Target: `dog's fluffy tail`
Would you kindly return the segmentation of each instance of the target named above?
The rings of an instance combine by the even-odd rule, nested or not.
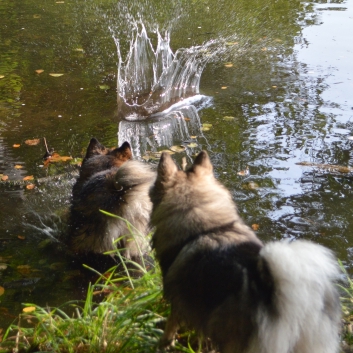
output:
[[[270,243],[261,250],[260,255],[267,264],[274,282],[274,298],[275,314],[269,316],[265,308],[260,309],[258,314],[259,334],[259,341],[262,346],[255,349],[260,353],[337,353],[339,348],[339,335],[341,312],[339,298],[335,283],[341,274],[338,265],[331,251],[319,245],[305,241],[290,242],[278,242]]]

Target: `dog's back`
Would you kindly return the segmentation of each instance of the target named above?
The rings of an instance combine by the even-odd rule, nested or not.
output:
[[[149,248],[146,236],[149,230],[149,218],[152,205],[148,196],[148,190],[155,178],[155,173],[147,164],[137,161],[127,161],[119,168],[115,167],[96,173],[85,182],[74,200],[71,207],[70,242],[72,250],[76,253],[103,253],[118,248],[123,249],[123,255],[129,258],[136,259]],[[120,217],[118,218],[105,215],[100,210],[106,211]],[[118,243],[113,245],[118,239]],[[132,227],[127,224],[131,223]]]
[[[169,155],[163,153],[158,169],[157,179],[150,192],[153,208],[151,222],[156,228],[153,238],[153,245],[162,269],[164,294],[171,303],[171,314],[161,341],[162,346],[170,344],[179,324],[183,322],[210,338],[220,347],[221,352],[232,353],[336,353],[339,345],[340,307],[338,296],[334,283],[340,275],[337,264],[330,250],[312,243],[301,241],[292,243],[280,242],[263,245],[250,228],[246,226],[240,218],[229,192],[214,178],[210,161],[206,152],[201,152],[188,172],[179,171]]]

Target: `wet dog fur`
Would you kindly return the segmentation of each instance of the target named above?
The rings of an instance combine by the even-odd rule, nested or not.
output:
[[[131,148],[128,142],[124,142],[120,147],[116,148],[108,148],[101,144],[97,139],[93,137],[90,141],[84,158],[80,167],[79,176],[74,185],[72,194],[74,199],[80,192],[85,182],[94,174],[101,171],[108,170],[113,167],[119,167],[125,162],[132,159],[132,155]]]
[[[88,147],[86,156],[82,164],[79,177],[75,185],[70,212],[69,233],[69,248],[77,255],[101,254],[119,248],[124,257],[140,263],[141,256],[149,249],[149,243],[145,236],[149,233],[149,222],[152,205],[147,192],[157,176],[147,163],[131,160],[131,151],[130,146],[126,141],[121,147],[110,150],[101,145],[96,139],[92,139]],[[102,214],[101,209],[122,218],[116,218]],[[132,224],[133,233],[131,235],[127,221]]]
[[[163,152],[158,168],[158,176],[150,192],[153,208],[150,222],[155,228],[152,243],[162,270],[164,296],[171,304],[171,313],[159,345],[166,346],[172,344],[179,325],[186,324],[217,345],[222,353],[338,353],[341,310],[338,293],[334,284],[340,273],[335,259],[331,251],[319,245],[306,241],[262,243],[239,216],[229,191],[214,178],[212,165],[207,153],[203,151],[196,158],[191,168],[185,172],[179,170],[170,156]]]

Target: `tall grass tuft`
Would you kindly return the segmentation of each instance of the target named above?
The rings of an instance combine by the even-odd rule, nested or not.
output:
[[[11,325],[4,334],[3,340],[0,344],[0,353],[7,352],[57,352],[70,353],[127,352],[131,353],[156,352],[166,319],[169,313],[169,307],[162,297],[162,289],[161,272],[151,256],[152,263],[147,265],[141,253],[141,263],[133,263],[123,257],[118,249],[115,254],[120,260],[121,265],[107,270],[105,274],[99,274],[95,269],[90,269],[100,275],[95,284],[89,284],[85,301],[70,301],[59,307],[43,307],[30,303],[24,304],[24,313],[20,314],[17,322]],[[176,348],[178,352],[194,353],[189,342],[189,335],[194,341],[195,337],[192,333],[186,333],[180,337],[184,345],[178,342]],[[131,234],[135,233],[134,226],[128,224]]]

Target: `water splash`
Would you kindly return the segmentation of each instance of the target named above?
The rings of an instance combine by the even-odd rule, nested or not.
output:
[[[172,105],[186,98],[199,94],[199,86],[202,72],[207,63],[227,50],[224,39],[211,40],[200,46],[195,46],[188,48],[180,48],[174,54],[170,47],[170,34],[166,31],[163,37],[156,29],[157,41],[156,50],[153,46],[143,23],[135,23],[130,44],[130,48],[124,61],[121,54],[119,37],[114,39],[117,46],[118,58],[118,77],[117,81],[118,91],[118,108],[119,116],[128,120],[142,120],[155,113],[163,111]]]
[[[197,144],[201,149],[201,141],[208,143],[203,135],[201,129],[201,122],[197,111],[211,104],[211,98],[203,96],[195,96],[190,99],[186,99],[184,103],[190,102],[181,106],[176,106],[175,109],[171,108],[166,112],[157,114],[152,118],[148,118],[144,121],[130,121],[124,120],[120,121],[118,134],[119,146],[123,141],[128,141],[132,148],[133,154],[135,157],[143,157],[147,151],[157,152],[161,148],[167,148],[175,144],[180,144],[191,139],[192,135],[195,139],[197,135]],[[187,153],[191,151],[197,153],[187,148]]]

